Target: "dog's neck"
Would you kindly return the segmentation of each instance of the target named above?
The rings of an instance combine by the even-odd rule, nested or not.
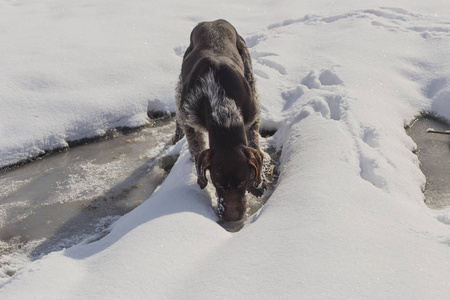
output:
[[[209,145],[212,150],[219,148],[223,149],[228,148],[233,148],[237,146],[242,145],[247,146],[248,143],[246,135],[244,126],[242,124],[241,126],[223,127],[216,124],[211,124],[208,129],[209,135]]]

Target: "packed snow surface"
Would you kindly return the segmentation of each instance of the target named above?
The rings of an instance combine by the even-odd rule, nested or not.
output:
[[[63,251],[55,252],[27,265],[10,279],[2,278],[0,299],[213,299],[333,298],[350,299],[447,299],[450,291],[450,209],[434,211],[424,206],[422,189],[426,181],[415,153],[415,145],[403,128],[422,110],[450,119],[450,4],[446,1],[315,1],[136,1],[63,1],[50,0],[32,1],[13,0],[0,2],[0,101],[2,109],[0,127],[0,166],[10,165],[65,145],[69,141],[101,134],[112,127],[145,125],[148,110],[174,110],[174,90],[191,29],[200,21],[224,18],[231,22],[245,39],[251,53],[262,105],[262,127],[278,131],[267,142],[282,150],[280,176],[276,190],[261,211],[238,233],[229,233],[221,227],[210,204],[213,190],[199,190],[185,140],[180,141],[171,151],[180,153],[179,159],[160,188],[143,204],[114,223],[111,233],[98,241],[91,239]]]

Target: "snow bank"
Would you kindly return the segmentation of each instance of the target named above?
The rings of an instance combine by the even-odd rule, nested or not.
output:
[[[11,76],[1,71],[10,100],[6,100],[6,122],[2,122],[1,163],[7,164],[30,154],[66,141],[70,137],[119,125],[141,124],[145,122],[146,109],[156,106],[171,110],[174,85],[190,30],[198,21],[222,17],[230,20],[246,39],[252,56],[262,102],[263,127],[279,129],[267,142],[282,150],[281,174],[277,188],[257,218],[238,233],[231,234],[218,225],[210,203],[213,191],[202,191],[196,186],[193,165],[183,140],[172,150],[181,154],[169,176],[156,193],[142,205],[116,222],[110,234],[97,242],[86,242],[63,251],[54,253],[30,264],[3,285],[0,291],[1,298],[68,299],[223,298],[338,298],[445,299],[450,287],[450,255],[449,210],[433,212],[424,205],[421,189],[426,182],[413,152],[415,145],[403,128],[420,110],[434,111],[449,119],[448,83],[450,79],[450,22],[449,5],[442,2],[399,1],[396,8],[375,6],[369,2],[333,4],[321,0],[311,4],[289,4],[282,2],[215,4],[197,1],[188,4],[160,3],[151,7],[144,1],[129,5],[114,0],[65,5],[56,17],[56,9],[41,11],[42,4],[4,3],[2,27],[33,9],[32,19],[24,24],[38,31],[33,41],[25,31],[9,35],[10,51],[5,55],[13,61],[25,56],[29,60],[22,71],[10,64]],[[56,73],[55,52],[66,55],[63,46],[76,49],[63,73]],[[33,91],[12,79],[18,78],[49,78],[44,88]],[[21,36],[26,42],[18,55],[12,36]],[[43,43],[40,50],[33,46],[39,41],[48,41],[50,35],[55,38],[53,46]],[[45,121],[34,123],[27,122],[38,113]],[[112,72],[112,82],[105,73],[105,69]],[[92,47],[94,56],[84,56]],[[74,35],[65,35],[71,29]]]

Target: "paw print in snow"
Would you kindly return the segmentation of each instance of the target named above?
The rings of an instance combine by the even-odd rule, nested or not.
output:
[[[325,86],[334,85],[338,85],[343,84],[343,81],[332,71],[327,69],[323,71],[322,71],[320,75],[319,76],[319,80],[322,85],[327,85]]]
[[[306,86],[310,89],[318,89],[324,86],[340,85],[344,82],[332,71],[328,69],[324,69],[318,76],[317,74],[314,70],[310,72],[307,76],[302,79],[301,84],[305,85]]]

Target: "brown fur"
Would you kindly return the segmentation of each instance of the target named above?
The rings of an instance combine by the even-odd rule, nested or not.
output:
[[[191,155],[195,160],[199,186],[203,189],[207,184],[206,171],[209,170],[212,183],[215,187],[223,209],[223,220],[235,221],[242,219],[246,210],[246,190],[260,197],[263,192],[257,187],[261,182],[261,172],[264,155],[259,149],[259,135],[260,113],[259,100],[256,90],[250,55],[243,39],[231,24],[224,20],[218,20],[211,22],[204,22],[197,25],[191,33],[190,44],[184,55],[181,72],[176,91],[177,125],[174,143],[186,135]],[[204,133],[209,135],[209,149],[206,148]]]

